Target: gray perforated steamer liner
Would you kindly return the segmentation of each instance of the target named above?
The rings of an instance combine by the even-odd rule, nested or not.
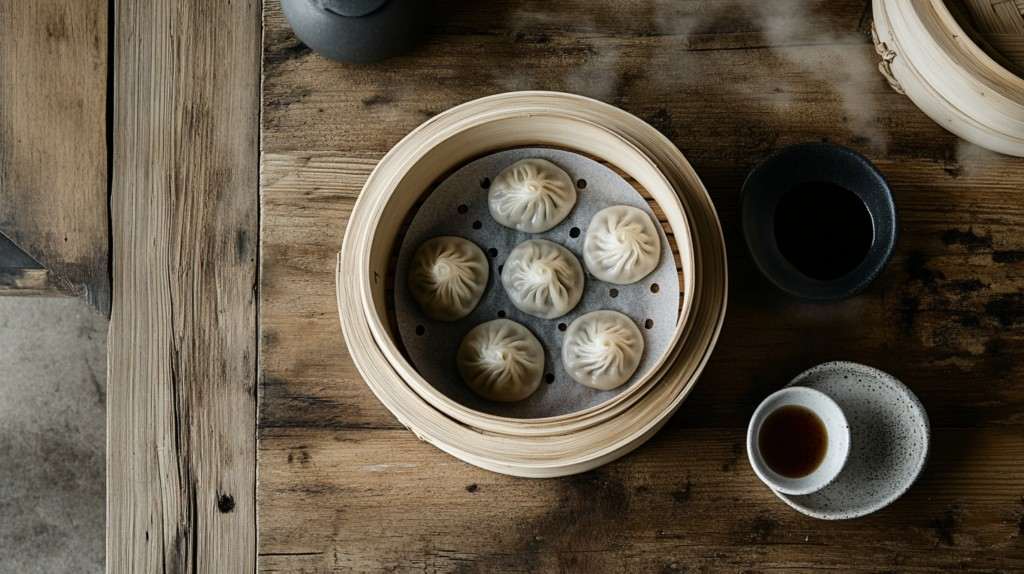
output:
[[[344,376],[333,382],[339,385],[365,385],[399,421],[421,439],[463,461],[492,471],[526,477],[554,477],[582,472],[615,460],[641,445],[671,418],[698,381],[721,331],[727,299],[727,274],[724,239],[712,202],[700,179],[677,148],[654,128],[621,109],[581,96],[549,92],[518,92],[487,97],[453,108],[425,122],[390,150],[367,179],[349,218],[336,272],[338,310],[346,347],[360,377]],[[648,381],[640,382],[596,407],[568,415],[538,419],[518,419],[482,413],[451,400],[418,374],[399,347],[399,334],[393,322],[393,275],[402,230],[432,188],[464,165],[496,151],[525,147],[544,147],[573,150],[606,163],[625,174],[658,203],[655,209],[675,234],[670,239],[682,254],[684,298],[675,336],[666,360]]]
[[[602,282],[585,271],[584,293],[579,304],[566,315],[555,319],[541,319],[520,311],[512,304],[500,281],[500,271],[510,251],[521,242],[532,239],[546,239],[568,248],[582,264],[582,249],[590,219],[600,210],[615,205],[629,205],[645,211],[657,223],[656,216],[644,198],[627,181],[606,166],[578,154],[555,149],[529,148],[501,151],[472,161],[441,182],[418,209],[403,239],[397,261],[395,287],[395,316],[402,343],[414,367],[437,389],[456,402],[483,413],[520,419],[533,419],[566,415],[598,406],[645,379],[660,365],[673,339],[681,302],[678,271],[670,242],[658,223],[661,254],[657,268],[639,281],[627,286]],[[505,316],[526,326],[540,341],[545,351],[545,378],[538,390],[522,401],[505,403],[486,400],[474,394],[459,377],[455,363],[456,350],[465,334],[476,325]],[[488,254],[490,269],[488,284],[479,305],[466,318],[452,322],[435,321],[426,316],[413,299],[407,285],[408,269],[417,247],[431,238],[448,235],[463,237],[474,242]],[[567,374],[560,356],[567,326],[583,314],[602,309],[618,311],[630,317],[643,333],[645,347],[639,367],[625,384],[613,390],[600,391],[575,383]],[[488,183],[507,166],[526,158],[543,158],[564,169],[577,184],[577,203],[563,222],[544,233],[524,233],[502,226],[490,216],[488,204]]]

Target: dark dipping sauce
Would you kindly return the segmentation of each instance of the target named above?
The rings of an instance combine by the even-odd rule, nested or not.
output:
[[[874,231],[871,216],[863,201],[854,193],[833,183],[812,181],[797,184],[781,197],[775,209],[774,222],[775,237],[779,251],[794,267],[809,278],[825,281],[837,279],[849,273],[863,261],[873,242]]]
[[[758,438],[758,446],[763,459],[774,472],[788,478],[800,478],[812,473],[822,462],[827,451],[828,435],[826,427],[817,415],[805,407],[793,405],[781,407],[770,414],[761,425]]]

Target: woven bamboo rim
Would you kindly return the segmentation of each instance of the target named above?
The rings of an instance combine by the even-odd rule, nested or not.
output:
[[[338,264],[338,301],[343,330],[353,360],[369,387],[403,424],[423,439],[472,464],[500,472],[525,476],[556,476],[585,470],[623,455],[651,435],[682,402],[706,362],[722,324],[726,295],[726,272],[721,228],[705,189],[681,153],[653,128],[620,109],[578,96],[546,92],[523,92],[494,96],[464,104],[430,120],[397,144],[372,173],[353,211]],[[497,150],[539,144],[570,148],[611,161],[651,192],[668,218],[684,262],[683,307],[671,352],[649,380],[592,409],[550,419],[520,420],[486,415],[452,402],[423,380],[399,352],[386,323],[387,303],[384,282],[398,227],[412,205],[441,175],[477,156]]]
[[[958,136],[986,148],[1011,155],[1024,157],[1024,80],[1003,66],[970,39],[949,9],[944,0],[873,0],[873,29],[877,50],[882,57],[879,67],[896,90],[906,94],[920,108],[935,121]]]

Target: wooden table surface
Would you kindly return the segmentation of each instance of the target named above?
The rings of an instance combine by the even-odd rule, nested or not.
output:
[[[110,309],[108,186],[107,112],[108,108],[108,0],[43,0],[27,2],[0,0],[0,295],[81,295],[105,315]]]
[[[422,571],[426,572],[835,570],[844,572],[1024,571],[1024,160],[991,154],[955,139],[892,89],[877,72],[870,32],[870,4],[864,0],[796,1],[467,1],[442,1],[425,42],[411,54],[374,65],[352,66],[326,61],[295,40],[275,0],[264,3],[260,211],[258,458],[256,498],[259,572]],[[353,366],[340,333],[333,281],[335,259],[354,200],[374,164],[408,131],[451,106],[482,96],[520,88],[579,92],[621,107],[659,128],[685,153],[711,193],[725,231],[730,275],[729,310],[717,349],[690,398],[653,440],[615,463],[577,476],[547,480],[518,479],[476,469],[416,439],[372,395]],[[743,447],[746,422],[757,402],[804,369],[833,358],[862,362],[890,372],[912,387],[927,408],[933,427],[932,457],[918,483],[892,507],[858,520],[822,523],[791,511],[760,483],[749,467]],[[797,301],[778,293],[757,272],[739,234],[738,197],[743,178],[758,160],[790,143],[825,140],[852,147],[873,160],[891,182],[900,218],[899,246],[885,272],[865,293],[840,303],[816,304]]]

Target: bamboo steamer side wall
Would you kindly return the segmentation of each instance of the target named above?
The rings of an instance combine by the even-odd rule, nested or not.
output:
[[[943,0],[873,0],[873,28],[876,50],[882,58],[878,68],[896,90],[907,95],[921,110],[946,129],[967,140],[989,149],[1010,155],[1024,157],[1024,81],[990,56],[967,35]]]

